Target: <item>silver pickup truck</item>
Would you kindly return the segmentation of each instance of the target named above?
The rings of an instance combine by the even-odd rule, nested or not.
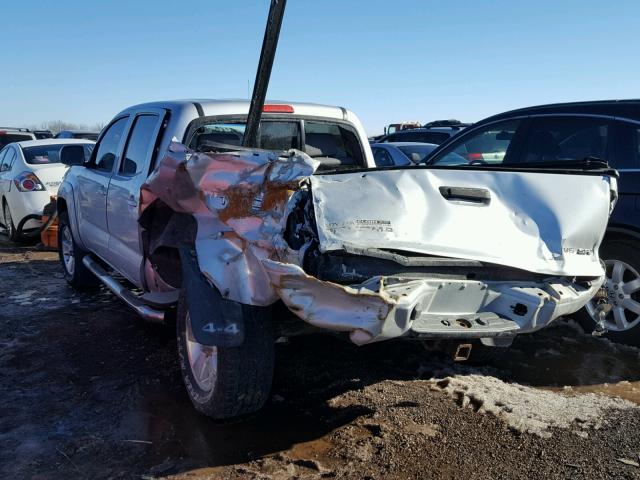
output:
[[[531,332],[583,307],[601,287],[605,274],[597,253],[616,195],[615,172],[604,168],[549,170],[489,166],[468,171],[455,165],[376,168],[363,128],[353,113],[338,107],[291,103],[265,103],[259,130],[259,149],[241,147],[249,102],[208,100],[153,103],[125,109],[103,130],[90,158],[72,145],[61,150],[62,161],[71,166],[58,193],[60,259],[68,282],[76,288],[89,288],[101,282],[148,320],[162,321],[170,315],[176,317],[179,356],[184,381],[193,404],[200,411],[215,418],[228,418],[258,410],[268,398],[273,372],[274,339],[312,331],[344,332],[358,345],[394,338],[455,341],[461,345],[508,346],[517,334]]]

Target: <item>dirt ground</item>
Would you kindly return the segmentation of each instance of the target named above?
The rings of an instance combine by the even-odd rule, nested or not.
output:
[[[194,412],[181,383],[172,328],[144,323],[109,293],[77,294],[66,285],[55,254],[13,245],[0,236],[0,479],[125,479],[134,478],[209,479],[367,478],[372,479],[514,479],[555,478],[624,479],[640,478],[640,351],[581,334],[570,322],[522,338],[482,369],[454,364],[444,356],[426,352],[419,344],[393,341],[359,348],[329,335],[302,337],[277,345],[277,369],[271,400],[262,412],[243,422],[219,424]]]

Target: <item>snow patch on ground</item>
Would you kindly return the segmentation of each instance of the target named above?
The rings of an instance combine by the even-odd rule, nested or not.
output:
[[[471,407],[477,412],[491,414],[502,420],[515,431],[534,434],[544,438],[551,437],[553,428],[568,429],[583,437],[587,435],[587,430],[600,428],[604,423],[606,414],[612,409],[630,409],[639,407],[629,401],[593,393],[577,395],[570,395],[532,388],[514,383],[508,383],[492,376],[473,374],[451,376],[431,380],[432,388],[445,392],[459,403],[463,407]]]

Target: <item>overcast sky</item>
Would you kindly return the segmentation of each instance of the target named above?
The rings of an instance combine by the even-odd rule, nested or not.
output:
[[[544,0],[529,1],[289,0],[268,94],[268,98],[342,105],[354,111],[362,120],[369,134],[380,133],[385,124],[406,120],[428,121],[447,117],[471,122],[513,108],[549,102],[639,97],[640,1]],[[56,1],[34,0],[4,4],[0,37],[2,68],[0,79],[0,126],[21,126],[56,120],[90,124],[105,123],[122,108],[146,101],[185,98],[247,98],[249,81],[253,83],[269,4],[269,0],[168,0]]]

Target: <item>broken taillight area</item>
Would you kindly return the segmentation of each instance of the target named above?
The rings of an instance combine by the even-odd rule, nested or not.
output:
[[[34,173],[30,172],[21,172],[18,176],[14,178],[14,183],[17,189],[22,192],[43,191],[46,189],[40,180]]]

